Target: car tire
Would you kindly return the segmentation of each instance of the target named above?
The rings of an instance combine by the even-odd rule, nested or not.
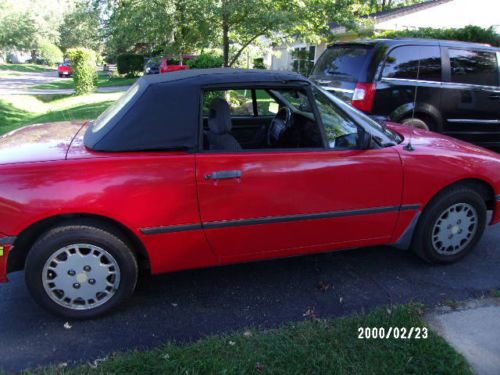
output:
[[[409,118],[402,120],[402,122],[401,123],[406,126],[414,127],[420,129],[429,131],[431,128],[427,122],[418,118]]]
[[[470,253],[478,243],[485,229],[487,217],[487,209],[483,197],[472,187],[463,185],[450,188],[437,195],[428,205],[423,212],[420,218],[413,237],[412,248],[416,254],[429,263],[444,264],[456,262]]]
[[[59,78],[63,78],[63,74],[59,74],[61,73],[58,74]]]
[[[49,311],[64,318],[75,319],[91,319],[110,312],[131,296],[136,286],[138,275],[138,266],[137,261],[128,243],[112,230],[92,223],[79,222],[58,226],[48,231],[37,240],[28,254],[25,267],[25,278],[29,291],[36,302]]]

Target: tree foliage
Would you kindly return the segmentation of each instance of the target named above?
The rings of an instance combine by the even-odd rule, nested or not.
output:
[[[125,74],[129,77],[135,76],[143,70],[144,62],[144,57],[138,54],[126,53],[127,54],[122,54],[117,57],[117,69],[119,74]]]
[[[100,11],[96,4],[91,0],[77,0],[75,7],[72,11],[66,14],[59,28],[59,32],[61,36],[59,45],[64,50],[74,47],[79,46],[91,49],[95,51],[101,51],[103,44],[102,25]]]
[[[47,64],[52,66],[63,61],[63,54],[61,50],[54,44],[48,41],[42,41],[39,46],[39,54],[42,59],[43,60],[47,61]]]
[[[462,28],[450,29],[421,28],[412,30],[390,31],[382,32],[374,34],[376,37],[389,38],[404,37],[427,38],[464,41],[468,42],[485,43],[500,47],[500,35],[492,27],[488,28],[482,28],[477,26],[469,25]]]
[[[74,48],[70,49],[66,52],[68,57],[71,59],[73,72],[73,78],[75,85],[75,90],[77,95],[82,95],[94,91],[96,84],[97,77],[96,70],[96,56],[94,51],[81,47],[79,48]]]
[[[210,53],[203,53],[196,58],[188,61],[187,64],[190,68],[202,69],[211,68],[218,68],[223,66],[223,60],[222,56],[216,54]]]

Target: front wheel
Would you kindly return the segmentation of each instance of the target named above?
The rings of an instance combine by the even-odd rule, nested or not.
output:
[[[422,214],[416,229],[412,245],[413,250],[422,258],[428,262],[445,264],[457,261],[471,252],[480,239],[486,226],[487,210],[484,200],[480,194],[472,188],[467,186],[457,186],[443,192],[434,198]]]
[[[28,254],[25,270],[25,277],[28,288],[33,297],[41,306],[54,313],[65,318],[80,319],[89,319],[107,313],[116,307],[133,293],[137,280],[138,268],[136,259],[126,242],[110,231],[88,224],[76,224],[57,227],[49,231],[36,242]]]

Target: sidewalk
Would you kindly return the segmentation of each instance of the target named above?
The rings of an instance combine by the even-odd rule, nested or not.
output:
[[[448,308],[442,308],[434,311],[425,318],[432,329],[443,338],[460,353],[464,356],[471,366],[474,372],[479,375],[500,375],[500,298],[490,298],[492,299],[475,300],[467,302],[462,305],[455,310]]]

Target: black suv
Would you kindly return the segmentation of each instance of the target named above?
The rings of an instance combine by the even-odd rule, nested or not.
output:
[[[324,88],[351,102],[352,105],[374,116],[380,116],[389,120],[441,132],[467,141],[485,146],[500,147],[500,48],[495,48],[488,45],[462,42],[426,39],[379,39],[336,44],[329,46],[316,63],[310,78]]]

